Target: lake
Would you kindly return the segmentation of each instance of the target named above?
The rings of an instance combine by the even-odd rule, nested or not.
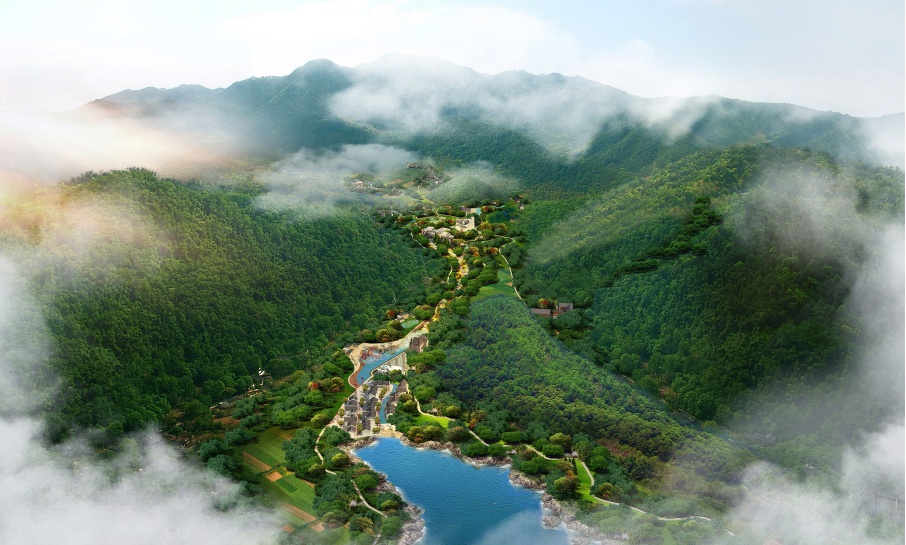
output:
[[[426,524],[426,534],[420,545],[569,545],[566,531],[544,529],[541,524],[542,513],[539,494],[531,490],[513,486],[508,479],[509,468],[489,467],[476,468],[457,459],[448,453],[425,449],[417,449],[405,446],[398,439],[380,438],[373,444],[356,451],[357,455],[374,469],[384,474],[400,490],[407,501],[421,507]]]

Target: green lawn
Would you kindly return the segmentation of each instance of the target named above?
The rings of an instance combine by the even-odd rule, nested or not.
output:
[[[404,330],[409,331],[413,328],[420,323],[419,320],[413,318],[405,321],[400,325],[402,325]]]
[[[669,521],[665,523],[662,535],[663,545],[676,545],[677,543],[673,535],[670,531],[671,527],[680,525],[683,521]]]
[[[429,415],[424,414],[420,414],[414,419],[417,426],[435,425],[439,426],[444,429],[448,429],[447,428],[451,419],[444,417],[440,417]]]
[[[500,294],[517,297],[516,293],[513,287],[505,284],[508,282],[512,283],[512,276],[508,269],[502,268],[498,270],[498,283],[481,287],[478,294],[471,299],[472,303]]]
[[[591,493],[591,485],[592,479],[583,463],[575,462],[576,470],[579,481],[579,485],[578,492],[581,498],[591,501],[595,501]]]

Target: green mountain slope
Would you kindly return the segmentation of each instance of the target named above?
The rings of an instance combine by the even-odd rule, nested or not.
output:
[[[320,362],[326,345],[353,331],[377,325],[378,313],[394,302],[404,303],[423,295],[422,278],[433,275],[434,266],[358,211],[337,208],[332,215],[312,219],[261,211],[253,205],[258,189],[230,190],[181,184],[140,169],[86,176],[19,206],[19,221],[5,227],[5,235],[16,239],[40,299],[54,344],[50,362],[63,381],[55,419],[57,433],[73,425],[102,428],[114,434],[162,421],[174,405],[194,402],[196,411],[235,393],[245,391],[262,368],[277,378]],[[82,221],[78,228],[55,225],[62,215],[64,221]]]
[[[873,337],[853,311],[852,289],[874,255],[884,250],[872,233],[882,233],[888,225],[903,227],[903,171],[861,166],[842,166],[823,154],[754,146],[695,154],[607,192],[585,198],[584,205],[565,211],[541,205],[526,212],[527,231],[533,224],[552,225],[541,230],[517,283],[523,295],[588,305],[581,318],[549,323],[574,349],[620,373],[698,419],[741,425],[741,431],[791,440],[807,432],[815,444],[840,446],[897,411],[888,400],[872,396],[870,387],[858,388],[857,349]],[[834,465],[824,451],[820,461],[824,468]],[[561,214],[559,222],[543,216],[551,213]],[[819,463],[815,458],[795,463]]]

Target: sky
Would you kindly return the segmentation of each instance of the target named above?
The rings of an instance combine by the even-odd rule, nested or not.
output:
[[[644,97],[717,95],[761,102],[785,102],[867,118],[904,111],[904,3],[900,0],[557,0],[438,1],[434,0],[332,0],[322,1],[160,0],[153,2],[102,0],[65,1],[61,0],[0,0],[0,110],[63,111],[122,90],[195,84],[219,88],[250,77],[285,75],[312,59],[326,58],[344,66],[356,66],[392,52],[433,56],[491,74],[509,70],[582,76]]]

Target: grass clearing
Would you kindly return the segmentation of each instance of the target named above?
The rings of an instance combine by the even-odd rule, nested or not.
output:
[[[281,510],[291,514],[295,518],[300,519],[304,525],[317,519],[312,504],[315,494],[312,488],[291,476],[286,476],[274,482],[265,479],[261,481],[260,485],[263,490],[279,504],[285,504]],[[287,479],[295,479],[299,483],[293,483]]]
[[[478,294],[471,299],[472,304],[496,295],[505,295],[518,298],[514,288],[506,283],[513,283],[512,276],[508,269],[502,268],[498,270],[498,281],[497,283],[481,287]]]
[[[682,523],[679,521],[668,521],[664,526],[662,534],[663,545],[677,545],[677,543],[672,532],[670,531],[672,527],[680,525]]]
[[[411,331],[412,327],[413,328],[420,323],[419,320],[415,319],[410,319],[405,321],[401,324],[404,330]]]
[[[308,513],[313,511],[312,503],[315,497],[315,492],[312,487],[296,477],[292,475],[288,475],[276,481],[277,486],[281,488],[293,501],[290,503]]]
[[[444,429],[447,429],[451,420],[451,419],[445,417],[441,417],[430,415],[425,414],[421,414],[414,418],[416,425],[420,426],[435,425],[440,427]]]
[[[576,473],[579,480],[579,485],[578,492],[581,498],[590,501],[595,501],[591,493],[591,486],[592,478],[584,464],[578,462],[575,462],[576,468]]]

